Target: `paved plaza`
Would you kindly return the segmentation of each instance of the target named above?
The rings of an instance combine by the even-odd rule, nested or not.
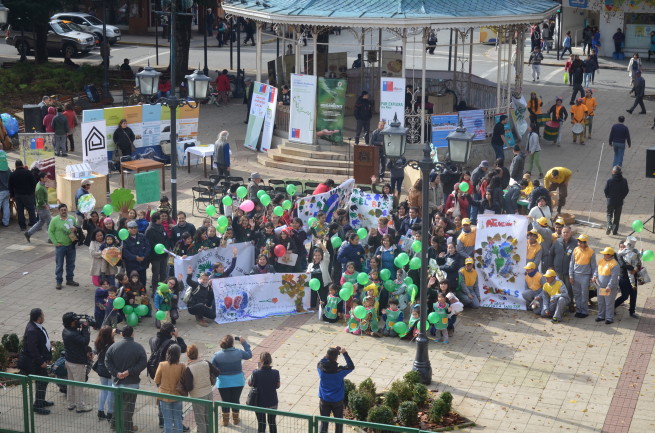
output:
[[[652,283],[640,288],[637,309],[640,320],[629,318],[627,306],[618,307],[615,324],[594,323],[595,307],[587,319],[575,319],[568,313],[558,325],[527,312],[484,309],[463,311],[449,345],[431,343],[429,352],[433,370],[432,389],[453,393],[455,409],[478,425],[465,431],[480,432],[608,432],[644,433],[655,431],[655,356],[655,297]],[[357,368],[348,378],[357,383],[371,376],[381,390],[411,368],[416,344],[391,338],[376,339],[344,333],[343,326],[319,322],[315,314],[284,317],[201,328],[193,318],[183,311],[177,327],[188,344],[197,343],[206,358],[217,349],[220,338],[227,333],[247,336],[257,356],[263,350],[273,353],[273,366],[281,371],[280,409],[318,415],[316,363],[329,346],[346,346]],[[641,116],[624,113],[633,103],[624,84],[601,84],[595,95],[599,103],[592,137],[585,146],[572,144],[567,123],[561,148],[543,141],[541,162],[545,170],[554,166],[566,166],[574,171],[565,210],[604,226],[605,199],[602,190],[610,173],[613,154],[606,143],[610,127],[622,113],[632,134],[632,148],[625,150],[624,173],[630,184],[630,193],[626,201],[619,236],[605,236],[605,230],[576,224],[573,231],[590,235],[590,246],[598,252],[607,245],[616,248],[634,219],[646,220],[653,212],[655,180],[645,178],[645,149],[653,145],[653,103],[646,101],[650,115]],[[9,228],[0,228],[0,333],[23,332],[31,307],[43,307],[50,338],[61,340],[61,315],[65,312],[92,313],[94,290],[89,277],[90,257],[86,248],[77,248],[76,279],[82,286],[55,291],[53,246],[47,244],[44,230],[32,236],[32,244],[27,244],[15,221]],[[293,178],[322,181],[305,172],[298,175],[257,165],[255,153],[243,148],[245,108],[238,100],[227,107],[201,106],[199,138],[204,143],[212,143],[221,129],[229,129],[233,152],[233,175],[248,177],[255,170],[266,178]],[[179,208],[188,212],[190,221],[198,225],[201,218],[191,217],[191,187],[203,178],[202,166],[178,169]],[[543,96],[546,111],[557,94],[569,99],[571,88],[562,84],[533,86],[527,82],[523,94],[535,90]],[[94,413],[78,414],[66,412],[64,397],[51,386],[48,394],[56,401],[52,417],[95,417]],[[135,338],[144,345],[156,331],[151,318],[145,320],[136,329]],[[637,248],[654,249],[654,235],[643,230]],[[79,150],[67,161],[58,161],[58,171],[63,171],[66,163],[81,161]],[[120,177],[112,174],[111,188],[119,187]],[[145,389],[154,389],[153,382],[142,380]],[[257,363],[247,362],[244,370],[251,371]],[[655,275],[653,262],[646,264],[651,275]],[[10,167],[17,155],[10,152]],[[601,147],[603,152],[596,183]],[[93,374],[89,381],[98,382]]]

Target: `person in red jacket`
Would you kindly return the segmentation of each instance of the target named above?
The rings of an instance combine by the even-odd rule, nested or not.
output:
[[[67,138],[70,145],[69,151],[74,153],[74,137],[73,133],[78,123],[75,111],[72,103],[67,103],[64,110],[63,115],[67,117],[69,130],[67,134]]]
[[[53,133],[54,129],[52,125],[52,121],[56,115],[56,108],[52,106],[48,108],[48,113],[43,119],[43,124],[46,133]]]
[[[335,183],[333,179],[328,179],[324,182],[319,184],[315,189],[312,194],[315,195],[321,194],[329,191],[335,187]]]
[[[224,69],[220,75],[219,74],[215,82],[217,92],[219,93],[219,103],[228,104],[228,96],[231,89],[230,87],[230,83],[228,75],[228,70]]]
[[[447,197],[446,203],[444,207],[446,215],[452,218],[456,216],[460,216],[462,218],[469,218],[469,202],[465,195],[459,188],[460,183],[455,183],[453,192]]]

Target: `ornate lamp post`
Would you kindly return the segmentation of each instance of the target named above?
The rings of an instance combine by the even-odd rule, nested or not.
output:
[[[454,164],[463,164],[467,163],[470,156],[473,138],[475,134],[471,132],[467,132],[466,128],[464,128],[461,118],[457,129],[449,134],[446,138],[448,142],[448,147],[450,159]]]

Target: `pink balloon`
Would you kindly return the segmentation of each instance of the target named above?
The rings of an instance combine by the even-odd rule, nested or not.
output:
[[[246,212],[249,212],[253,210],[255,206],[253,201],[251,200],[246,200],[238,207],[242,210]]]

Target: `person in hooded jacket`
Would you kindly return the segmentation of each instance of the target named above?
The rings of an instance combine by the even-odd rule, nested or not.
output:
[[[628,182],[622,175],[622,169],[620,165],[615,165],[612,170],[612,176],[607,181],[604,189],[604,193],[607,199],[607,223],[606,234],[609,235],[611,231],[614,235],[618,235],[618,229],[621,216],[623,203],[625,198],[629,192]]]
[[[345,385],[344,378],[356,368],[345,348],[337,346],[336,348],[329,348],[325,357],[320,360],[317,366],[317,369],[320,380],[319,387],[319,410],[321,416],[328,417],[332,414],[336,418],[343,418]],[[346,366],[342,366],[338,365],[337,360],[340,352],[346,361]],[[327,433],[328,429],[328,422],[322,422],[321,425],[320,433]],[[335,433],[343,433],[343,424],[336,424]]]

